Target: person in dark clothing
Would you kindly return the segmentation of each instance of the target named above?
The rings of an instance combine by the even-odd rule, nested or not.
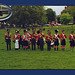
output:
[[[48,29],[48,32],[46,36],[46,37],[47,49],[49,52],[51,49],[51,41],[53,40],[52,37],[51,33]]]
[[[31,36],[31,40],[32,50],[36,50],[36,44],[37,36],[37,32],[36,34],[34,29],[32,29],[32,32],[30,38]]]
[[[28,45],[29,37],[27,34],[27,32],[28,31],[24,30],[24,35],[22,35],[23,45],[23,47],[24,51],[26,46],[26,51],[28,49]]]
[[[11,34],[9,29],[7,29],[7,33],[5,35],[5,39],[7,46],[7,50],[11,50]],[[9,47],[9,48],[8,49],[8,47]]]
[[[27,30],[27,34],[29,37],[30,40],[31,38],[30,37],[31,35],[29,27]],[[31,42],[29,39],[28,43],[28,47],[30,50],[30,46]]]
[[[13,41],[15,44],[15,50],[19,50],[19,45],[20,35],[18,35],[18,31],[16,29],[15,34],[13,37]]]
[[[75,43],[75,36],[74,31],[71,31],[71,34],[69,36],[70,48],[71,51],[74,51]]]
[[[57,52],[59,48],[59,39],[60,37],[58,33],[58,30],[55,30],[55,33],[53,37],[54,41],[54,49],[56,52],[56,46],[57,48]]]
[[[61,42],[61,47],[64,52],[65,50],[66,41],[67,35],[65,34],[65,30],[62,30],[62,32],[60,36]]]
[[[40,29],[40,33],[38,35],[38,40],[37,45],[41,46],[40,47],[40,50],[43,51],[44,49],[44,38],[45,36],[43,32],[42,34],[42,29]]]
[[[19,30],[17,30],[18,32],[18,36],[20,36],[19,43],[19,48],[20,50],[20,45],[22,45],[22,41],[21,36],[19,32]]]

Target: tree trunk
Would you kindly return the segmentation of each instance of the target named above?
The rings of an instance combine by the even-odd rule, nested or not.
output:
[[[73,24],[75,24],[75,16],[73,16]]]

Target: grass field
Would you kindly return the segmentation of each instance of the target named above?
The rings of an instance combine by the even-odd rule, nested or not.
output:
[[[54,48],[51,49],[51,51],[47,51],[47,46],[45,43],[44,47],[44,51],[41,51],[37,49],[36,51],[32,51],[31,49],[26,51],[25,49],[25,51],[21,48],[20,50],[16,51],[15,50],[13,41],[12,43],[13,39],[12,39],[11,44],[12,51],[11,49],[11,51],[7,51],[6,49],[6,45],[4,37],[6,30],[7,29],[0,29],[0,69],[75,69],[75,51],[73,52],[70,51],[69,37],[69,33],[70,34],[72,30],[75,30],[75,26],[74,25],[72,29],[71,25],[67,26],[67,25],[65,26],[59,26],[59,34],[61,34],[61,31],[64,29],[67,35],[66,44],[66,48],[64,52],[61,50],[61,45],[59,45],[59,51],[54,51]],[[53,36],[55,32],[53,31],[56,29],[58,29],[54,26],[52,30],[50,27],[42,27],[46,29],[46,30],[42,32],[46,34],[45,35],[47,34],[47,30],[50,30],[52,35]],[[12,34],[12,38],[13,38],[13,36],[15,32],[15,30],[18,28],[10,28],[11,34]],[[20,34],[23,34],[23,29],[21,29]],[[38,29],[40,28],[36,28],[36,32]]]

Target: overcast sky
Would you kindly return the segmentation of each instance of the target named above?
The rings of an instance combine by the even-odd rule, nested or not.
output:
[[[45,6],[46,10],[48,8],[52,8],[54,12],[55,10],[56,14],[56,15],[60,15],[61,11],[66,7],[64,6]]]

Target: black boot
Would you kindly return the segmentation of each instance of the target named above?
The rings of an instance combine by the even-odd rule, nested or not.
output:
[[[27,47],[26,50],[28,49]]]
[[[52,48],[48,46],[48,51],[52,50],[50,49]]]
[[[39,50],[39,47],[38,48]]]
[[[28,45],[28,49],[30,49],[30,45]]]
[[[54,48],[54,51],[56,51],[56,48]]]
[[[65,51],[65,48],[63,48],[63,51]]]
[[[22,49],[25,50],[25,48]]]

